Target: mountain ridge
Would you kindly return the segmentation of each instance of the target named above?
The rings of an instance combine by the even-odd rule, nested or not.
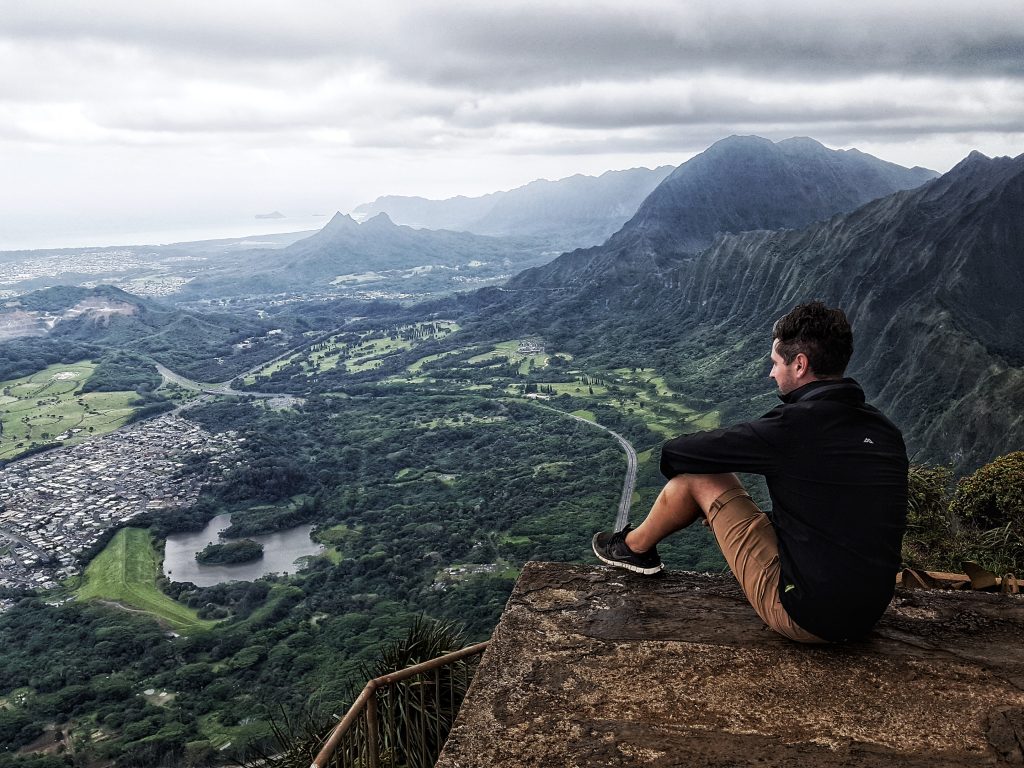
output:
[[[828,149],[813,139],[800,136],[775,143],[757,136],[729,136],[677,167],[642,203],[633,217],[601,246],[571,255],[565,254],[549,264],[512,280],[512,287],[533,287],[612,276],[614,280],[631,279],[664,267],[670,261],[691,257],[709,246],[718,233],[802,227],[902,189],[915,187],[938,174],[926,169],[907,169],[860,152]]]
[[[475,197],[459,196],[442,200],[431,200],[420,197],[388,196],[357,206],[354,213],[368,215],[387,212],[396,223],[425,228],[465,231],[483,235],[540,237],[549,241],[550,247],[564,250],[603,242],[630,218],[647,195],[673,170],[673,166],[661,166],[655,169],[639,168],[606,171],[598,176],[577,174],[554,181],[538,179],[520,187]]]

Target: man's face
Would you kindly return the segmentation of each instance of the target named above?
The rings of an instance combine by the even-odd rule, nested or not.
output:
[[[785,395],[797,388],[798,360],[799,356],[794,357],[793,363],[787,364],[777,350],[779,340],[775,339],[772,344],[771,357],[772,367],[769,376],[775,380],[781,394]]]

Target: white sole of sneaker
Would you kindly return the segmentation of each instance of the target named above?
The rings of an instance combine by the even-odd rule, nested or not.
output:
[[[665,568],[663,563],[651,568],[643,568],[643,567],[608,559],[600,554],[592,543],[592,549],[595,555],[599,560],[608,565],[633,572],[643,575],[654,575],[662,571]]]

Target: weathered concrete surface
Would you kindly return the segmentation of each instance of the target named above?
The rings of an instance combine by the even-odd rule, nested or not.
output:
[[[678,573],[647,579],[610,568],[531,562],[524,570],[501,619],[437,767],[442,768],[502,766],[686,766],[692,768],[859,766],[931,768],[1024,765],[1024,600],[1020,597],[972,593],[900,591],[870,640],[845,646],[812,647],[796,645],[764,628],[731,577]]]

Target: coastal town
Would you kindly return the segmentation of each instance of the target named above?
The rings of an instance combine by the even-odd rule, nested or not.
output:
[[[139,296],[165,296],[179,289],[187,281],[174,271],[180,271],[182,263],[201,262],[201,257],[183,255],[167,256],[149,251],[123,248],[35,252],[29,255],[13,254],[0,254],[0,298],[10,298],[25,292],[27,286],[42,287],[56,280],[67,280],[70,275],[76,283],[88,287],[103,283],[113,284]],[[91,283],[86,276],[95,276]]]
[[[11,592],[51,588],[80,571],[79,555],[98,542],[105,530],[122,525],[146,511],[186,507],[196,501],[202,481],[210,473],[221,473],[235,462],[236,450],[244,439],[232,432],[212,434],[181,415],[166,414],[75,445],[24,458],[0,470],[0,590]],[[184,471],[189,456],[204,455],[203,472]],[[14,603],[10,597],[0,597],[0,612]]]

